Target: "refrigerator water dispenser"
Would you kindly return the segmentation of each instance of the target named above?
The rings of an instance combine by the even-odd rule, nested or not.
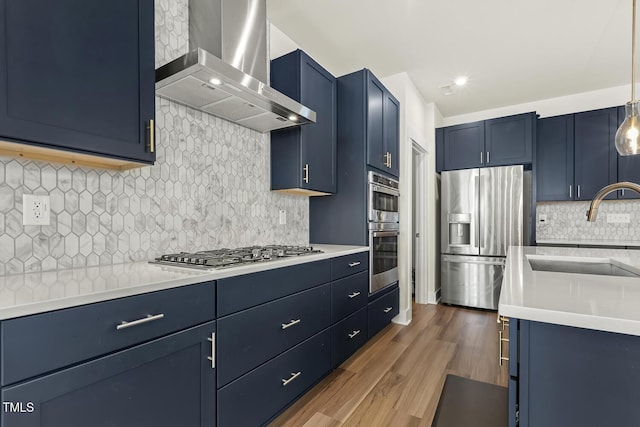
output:
[[[462,246],[467,246],[471,244],[471,214],[449,214],[449,245]]]

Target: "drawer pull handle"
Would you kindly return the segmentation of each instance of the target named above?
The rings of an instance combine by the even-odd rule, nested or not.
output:
[[[283,330],[293,326],[300,323],[301,321],[301,319],[295,319],[297,320],[292,320],[288,323],[282,323],[281,325]]]
[[[211,368],[215,370],[215,351],[216,349],[215,332],[210,335],[212,336],[206,339],[211,342],[211,356],[206,358],[211,361]]]
[[[388,307],[383,310],[385,312],[383,313],[387,313],[389,312],[393,309],[392,307]]]
[[[361,293],[362,292],[355,291],[354,292],[348,295],[348,297],[352,299],[353,298],[354,298],[360,295]]]
[[[503,356],[503,342],[509,342],[509,338],[503,338],[503,331],[499,331],[499,365],[501,366],[503,365],[503,361],[509,361],[508,357]]]
[[[352,262],[347,265],[350,265],[348,266],[352,268],[357,266],[361,264],[361,262],[357,261],[359,262]]]
[[[297,371],[299,372],[293,373],[292,371],[291,376],[289,379],[282,379],[282,385],[285,386],[286,386],[297,378],[301,375],[301,371]]]
[[[352,339],[356,336],[362,331],[358,330],[354,330],[353,332],[348,334],[349,338]]]
[[[116,326],[116,330],[120,330],[128,328],[146,323],[161,319],[165,316],[161,313],[156,315],[148,315],[144,318],[139,319],[134,321],[126,322],[128,321],[123,321]]]

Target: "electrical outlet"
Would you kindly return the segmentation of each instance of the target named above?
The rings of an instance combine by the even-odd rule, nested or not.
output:
[[[608,213],[607,216],[607,223],[628,224],[630,223],[630,214],[616,214]]]
[[[50,225],[50,197],[47,195],[29,195],[25,194],[23,197],[23,225]]]
[[[279,224],[282,225],[286,225],[286,210],[279,210]]]

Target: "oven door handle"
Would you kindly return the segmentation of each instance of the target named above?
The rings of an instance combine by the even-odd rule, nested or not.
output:
[[[397,197],[399,197],[399,191],[394,189],[378,185],[379,184],[371,184],[371,191],[385,194]]]
[[[372,231],[371,233],[373,237],[388,237],[397,236],[399,235],[399,231],[397,230],[393,230],[395,231]]]

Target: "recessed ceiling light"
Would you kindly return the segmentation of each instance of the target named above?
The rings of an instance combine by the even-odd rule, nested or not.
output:
[[[298,119],[298,117],[294,115],[290,115],[289,118],[289,120],[293,121],[297,121]]]
[[[220,85],[222,83],[220,79],[216,78],[212,78],[209,80],[209,84],[210,83],[217,86],[218,85]]]
[[[460,76],[455,79],[455,84],[458,86],[464,86],[468,81],[468,77],[466,76]]]

